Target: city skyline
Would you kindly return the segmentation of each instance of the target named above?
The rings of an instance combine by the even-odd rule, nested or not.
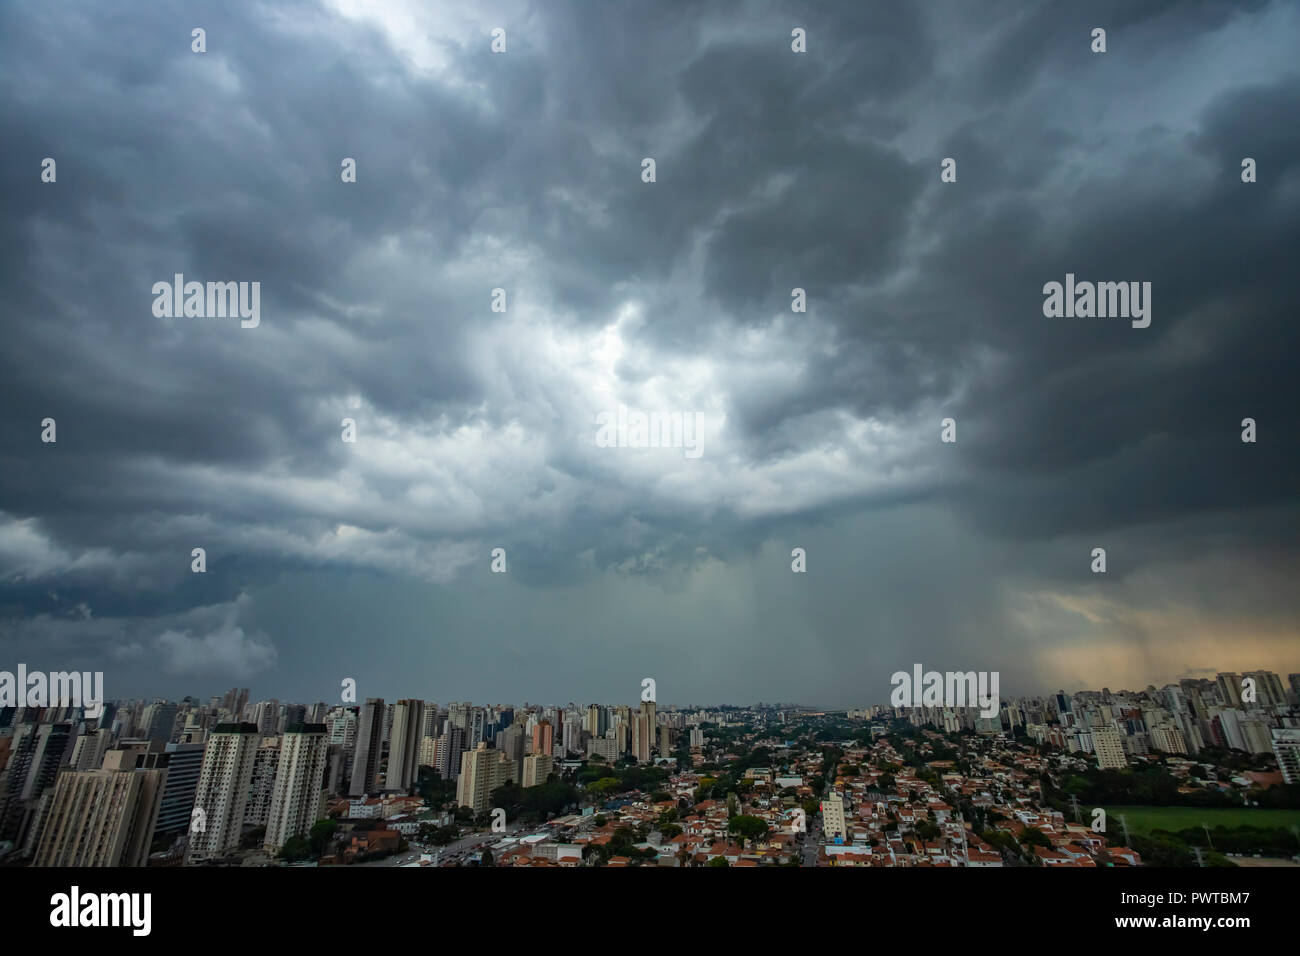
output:
[[[1300,860],[1300,672],[1230,671],[1137,691],[1086,690],[1001,699],[996,675],[940,673],[917,666],[894,675],[900,693],[888,703],[844,710],[808,710],[788,703],[679,707],[658,703],[655,679],[643,677],[633,703],[497,704],[364,696],[345,681],[341,703],[280,701],[237,686],[203,700],[78,700],[79,685],[63,674],[17,673],[25,699],[12,707],[13,674],[0,673],[0,865],[37,867],[494,866],[558,866],[1041,867],[1242,866],[1246,857],[1284,868]],[[1164,821],[1183,825],[1153,832]],[[39,698],[43,685],[58,699]]]
[[[273,701],[281,705],[313,706],[323,704],[328,707],[358,706],[367,699],[378,699],[390,702],[409,700],[482,707],[516,707],[557,709],[569,706],[619,706],[620,696],[543,700],[482,697],[476,705],[472,696],[460,694],[412,694],[409,689],[401,693],[371,693],[356,689],[354,700],[295,697],[254,693],[254,688],[237,686],[218,693],[171,696],[156,694],[117,696],[105,694],[100,703],[144,702],[162,700],[176,703],[188,699],[200,705],[236,692],[244,695],[250,704]],[[1044,700],[1061,693],[1071,696],[1080,694],[1141,695],[1186,681],[1216,683],[1224,676],[1238,678],[1268,673],[1279,680],[1287,693],[1300,694],[1300,671],[1276,670],[1269,668],[1239,668],[1235,670],[1216,669],[1207,674],[1172,678],[1139,687],[1108,686],[1064,687],[1036,692],[1001,693],[998,701]],[[707,710],[713,708],[745,709],[759,707],[835,713],[865,708],[914,709],[890,704],[888,692],[879,700],[862,699],[839,707],[791,700],[709,701],[677,702],[656,698],[652,700],[662,708]],[[941,704],[940,707],[979,709],[973,704]],[[627,696],[627,700],[638,702],[643,688],[639,687]],[[66,708],[68,704],[44,704],[48,708]],[[16,706],[0,697],[0,706]]]

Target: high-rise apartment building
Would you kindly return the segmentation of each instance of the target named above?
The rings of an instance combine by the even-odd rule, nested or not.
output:
[[[843,843],[847,836],[844,803],[842,796],[837,792],[832,792],[821,803],[823,826],[826,837],[834,842]]]
[[[554,747],[554,728],[549,720],[543,719],[534,727],[532,737],[532,753],[552,755]]]
[[[651,759],[651,754],[656,742],[656,729],[653,702],[643,702],[639,711],[633,718],[632,729],[632,752],[639,763],[648,763]]]
[[[435,768],[443,780],[453,780],[458,779],[462,762],[462,755],[465,751],[465,731],[460,727],[448,721],[443,733],[437,739],[435,750]]]
[[[1092,735],[1093,746],[1098,762],[1099,769],[1124,769],[1128,764],[1124,750],[1123,739],[1120,733],[1112,727],[1093,728]]]
[[[1226,706],[1234,708],[1241,708],[1242,704],[1241,696],[1242,684],[1240,675],[1232,672],[1226,672],[1217,674],[1216,682],[1221,700]]]
[[[470,730],[469,721],[469,717],[471,706],[468,702],[452,702],[448,708],[448,715],[447,720],[450,725],[458,727],[467,734]]]
[[[1271,737],[1272,748],[1286,784],[1300,784],[1300,729],[1283,728],[1272,730]]]
[[[386,708],[382,698],[369,698],[362,708],[356,739],[356,750],[353,762],[352,777],[349,788],[349,796],[354,798],[363,797],[376,792],[376,780],[382,756],[382,743]]]
[[[178,833],[189,830],[205,748],[205,744],[179,743],[167,745],[165,749],[167,774],[155,834]]]
[[[550,755],[542,754],[530,754],[523,759],[522,781],[521,786],[525,788],[535,787],[546,782],[553,770],[554,760]]]
[[[269,851],[277,851],[292,837],[306,834],[321,815],[329,742],[326,724],[299,723],[287,726],[280,747],[280,755],[263,847]]]
[[[525,734],[523,726],[519,724],[511,724],[498,734],[498,748],[511,763],[512,773],[512,779],[522,779],[522,769],[525,752]]]
[[[178,707],[175,703],[159,699],[146,707],[142,716],[143,729],[142,736],[147,739],[159,741],[164,744],[172,741],[174,727],[178,713]]]
[[[36,851],[35,866],[109,867],[146,865],[162,799],[167,771],[162,769],[68,771],[59,775],[44,815],[42,834]]]
[[[255,754],[253,771],[250,783],[249,794],[245,809],[244,826],[266,826],[268,822],[277,771],[279,766],[281,737],[268,737],[262,739]]]
[[[74,743],[69,765],[74,771],[83,771],[99,769],[112,737],[108,730],[91,730],[78,737]]]
[[[1243,678],[1249,678],[1254,681],[1255,689],[1255,705],[1248,704],[1243,701],[1243,707],[1260,706],[1266,708],[1284,708],[1288,706],[1284,687],[1279,676],[1273,671],[1260,671],[1244,672]]]
[[[194,819],[190,828],[187,861],[198,861],[226,856],[238,847],[254,765],[260,739],[256,723],[229,723],[217,725],[207,740],[195,798]]]
[[[487,748],[486,743],[480,743],[476,749],[463,753],[457,789],[457,801],[459,805],[469,807],[475,815],[485,812],[490,807],[490,793],[510,780],[511,770],[510,762],[501,752]]]
[[[406,699],[397,701],[394,707],[392,725],[390,731],[389,754],[383,790],[392,793],[409,793],[417,780],[420,754],[421,733],[424,722],[423,700]]]

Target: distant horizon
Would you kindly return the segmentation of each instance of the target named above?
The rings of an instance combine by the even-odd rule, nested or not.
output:
[[[280,703],[307,706],[323,703],[330,707],[362,706],[367,698],[381,698],[387,703],[399,700],[433,701],[441,705],[454,702],[493,707],[520,706],[559,708],[572,704],[584,706],[639,706],[640,699],[621,702],[615,699],[571,699],[562,703],[545,703],[521,700],[514,701],[455,696],[443,698],[433,695],[410,695],[359,694],[356,703],[331,702],[320,697],[310,700],[295,697],[257,694],[249,686],[249,702],[275,700]],[[1062,688],[1034,693],[1001,693],[1000,700],[1047,698],[1062,692],[1070,696],[1080,693],[1143,694],[1152,686],[1158,691],[1165,686],[1185,680],[1206,680],[1213,682],[1219,673],[1246,674],[1263,671],[1275,673],[1285,685],[1290,674],[1300,674],[1300,664],[1294,670],[1260,667],[1219,670],[1208,676],[1173,678],[1139,688],[1127,687],[1114,688],[1108,685]],[[661,700],[655,702],[658,707],[667,707],[679,710],[728,708],[751,709],[760,703],[777,710],[776,703],[788,705],[778,709],[796,709],[813,711],[832,712],[891,706],[886,695],[885,701],[842,705],[809,704],[791,701],[761,701],[757,699],[742,703],[719,702],[677,704]],[[105,696],[105,703],[119,703],[125,701],[144,701],[161,699],[178,703],[188,697],[205,706],[212,697],[222,697],[232,689],[246,689],[237,684],[228,686],[222,691],[204,696],[185,694],[175,697],[163,695]]]

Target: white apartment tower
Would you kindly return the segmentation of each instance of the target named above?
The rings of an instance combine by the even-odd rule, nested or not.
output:
[[[828,838],[834,839],[838,837],[842,840],[847,837],[843,797],[837,792],[831,792],[822,802],[821,806],[823,821],[823,829]]]
[[[260,740],[257,725],[252,723],[229,723],[217,725],[206,744],[196,792],[186,862],[215,858],[227,855],[238,847],[253,771],[254,763]]]
[[[1123,746],[1123,739],[1119,731],[1112,727],[1093,728],[1092,734],[1094,750],[1098,761],[1098,769],[1122,769],[1128,766]]]
[[[264,849],[277,852],[291,837],[306,834],[320,816],[329,747],[328,728],[323,724],[300,723],[288,726],[282,740],[278,767],[264,841]]]
[[[1284,728],[1271,730],[1271,745],[1286,784],[1300,784],[1300,729]]]

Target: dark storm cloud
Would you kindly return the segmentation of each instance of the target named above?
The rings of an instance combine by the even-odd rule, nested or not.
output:
[[[842,703],[884,699],[880,676],[915,659],[1004,668],[1026,690],[1084,665],[1044,655],[1118,633],[1163,667],[1179,666],[1144,602],[1208,613],[1267,642],[1296,609],[1281,587],[1250,587],[1251,600],[1206,607],[1203,569],[1173,569],[1200,556],[1230,589],[1295,568],[1295,454],[1285,416],[1297,406],[1292,281],[1297,235],[1300,82],[1277,39],[1297,22],[1285,4],[1040,6],[1017,4],[561,5],[476,11],[396,4],[350,9],[306,3],[259,7],[8,7],[0,12],[0,181],[5,407],[0,423],[0,602],[9,652],[130,661],[141,694],[205,674],[265,680],[268,694],[322,696],[348,672],[360,632],[388,669],[367,675],[390,695],[413,647],[449,672],[443,694],[593,696],[644,668],[691,700],[791,697]],[[704,457],[592,448],[595,415],[619,402],[709,416]],[[1152,281],[1153,324],[1043,318],[1041,287],[1069,271],[1083,279]],[[260,280],[263,322],[153,317],[151,286],[179,272],[194,281]],[[1112,549],[1114,582],[1083,574],[1098,542]],[[491,547],[510,552],[507,581],[485,573]],[[509,53],[489,53],[487,29],[509,26]],[[793,546],[811,553],[809,575],[789,575]],[[1088,51],[1091,27],[1108,28],[1108,54]],[[41,157],[58,159],[58,184],[38,182]],[[958,184],[939,183],[939,160],[958,158]],[[1260,421],[1260,444],[1239,442],[1244,416]],[[809,54],[790,53],[791,27],[808,29]],[[937,442],[944,416],[958,419],[958,444]],[[358,159],[357,184],[338,182],[342,157]],[[43,417],[58,419],[58,444],[38,442]],[[208,574],[189,573],[194,546],[208,548]],[[1240,183],[1244,155],[1259,160],[1260,182]],[[338,440],[343,416],[358,420],[356,446]],[[807,289],[809,313],[790,313],[791,288]],[[487,309],[496,286],[509,293],[507,315]],[[658,182],[640,183],[643,156],[656,158]],[[208,53],[189,51],[195,25],[207,29]]]

